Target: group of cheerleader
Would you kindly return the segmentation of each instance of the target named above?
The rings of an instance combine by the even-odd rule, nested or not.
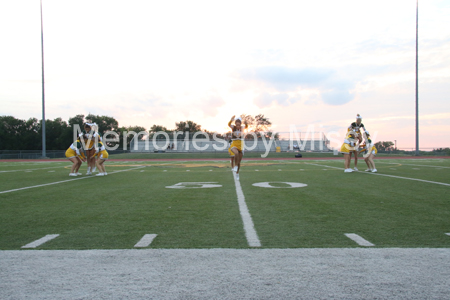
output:
[[[77,139],[66,151],[65,155],[73,164],[69,176],[77,176],[82,175],[79,170],[83,162],[87,162],[87,171],[86,175],[92,175],[98,167],[99,173],[95,176],[106,176],[107,174],[104,163],[108,158],[108,154],[99,134],[92,128],[97,125],[94,123],[86,123],[84,126],[84,131],[80,133]]]
[[[374,161],[373,159],[377,153],[377,150],[374,144],[368,131],[364,126],[362,122],[362,117],[357,113],[356,122],[351,123],[351,124],[348,128],[346,136],[343,144],[340,151],[344,156],[344,162],[345,168],[344,172],[348,173],[351,172],[358,171],[357,165],[358,159],[358,154],[363,152],[363,156],[368,168],[364,171],[369,172],[377,172]],[[354,168],[350,168],[352,153],[354,156],[355,165]]]

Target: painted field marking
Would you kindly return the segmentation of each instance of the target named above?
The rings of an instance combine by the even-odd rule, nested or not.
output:
[[[22,248],[35,248],[53,239],[54,239],[60,235],[58,234],[49,234],[39,239],[21,247]]]
[[[134,247],[139,248],[148,247],[156,237],[158,235],[156,234],[145,234],[140,240],[139,242],[134,245]]]
[[[375,246],[375,245],[366,240],[360,236],[356,234],[352,233],[346,233],[345,236],[346,236],[357,243],[358,245],[368,247]]]
[[[166,188],[178,189],[182,189],[191,188],[189,189],[196,188],[213,188],[222,187],[222,185],[218,184],[216,183],[218,182],[181,182],[170,186],[166,186]]]
[[[236,190],[238,201],[240,214],[243,221],[244,229],[248,244],[251,247],[261,247],[261,243],[255,230],[253,221],[246,204],[245,199],[240,183],[240,181],[236,179],[236,176],[233,172],[234,183],[235,181]]]
[[[258,182],[260,183],[256,183],[252,184],[253,186],[267,188],[293,188],[306,187],[307,185],[308,184],[293,182]],[[272,183],[283,183],[289,185],[287,186],[274,186],[270,184]]]
[[[255,171],[260,171],[256,169]]]
[[[18,170],[14,170],[0,171],[0,173],[16,172],[20,172],[25,171],[25,172],[29,171],[42,170],[47,169],[62,168],[66,166],[57,166],[55,167],[50,167],[42,168],[30,169]]]
[[[35,188],[52,185],[62,183],[78,180],[81,180],[91,178],[95,178],[95,175],[94,177],[90,176],[87,176],[83,177],[71,179],[55,182],[38,185],[25,187],[21,188],[3,191],[0,191],[0,194],[18,191],[34,188]],[[134,170],[136,169],[143,168],[142,166],[134,168],[130,169],[116,171],[110,172],[109,171],[108,175],[112,174],[117,173]]]
[[[425,180],[413,178],[404,177],[386,174],[377,173],[367,172],[358,172],[361,174],[367,174],[381,176],[396,178],[422,182],[436,184],[447,186],[450,186],[450,184],[447,183],[437,182]],[[345,169],[343,168],[342,168],[331,166],[316,164],[306,163],[304,164],[319,166],[323,167],[323,166],[336,169],[343,170]]]
[[[409,166],[416,166],[423,167],[440,168],[449,168],[450,170],[450,167],[440,166],[424,165],[410,164],[406,164],[402,163],[401,165],[406,166],[404,165]],[[390,163],[382,162],[378,162],[376,163],[387,164],[397,164],[395,163]]]
[[[450,236],[450,233],[446,233],[446,235]]]

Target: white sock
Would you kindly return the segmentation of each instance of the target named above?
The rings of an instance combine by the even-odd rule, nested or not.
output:
[[[91,171],[91,167],[88,167],[87,170],[87,172],[90,172]]]

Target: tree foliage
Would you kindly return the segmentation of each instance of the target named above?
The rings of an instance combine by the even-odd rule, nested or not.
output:
[[[390,141],[380,141],[374,144],[375,148],[376,146],[377,151],[385,152],[386,151],[391,151],[395,150],[394,147],[394,143]]]

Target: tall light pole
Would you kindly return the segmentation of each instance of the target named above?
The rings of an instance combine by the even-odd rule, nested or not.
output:
[[[42,4],[42,0],[40,0],[40,4],[41,24],[41,51],[42,73],[42,120],[41,124],[42,128],[42,158],[46,158],[46,138],[45,117],[45,90],[44,69],[44,54],[43,33],[43,23]]]
[[[416,131],[416,147],[415,154],[417,157],[420,153],[419,152],[419,112],[418,91],[418,0],[416,0],[416,73],[415,92],[416,104],[415,108],[416,118],[416,127],[415,125]]]

